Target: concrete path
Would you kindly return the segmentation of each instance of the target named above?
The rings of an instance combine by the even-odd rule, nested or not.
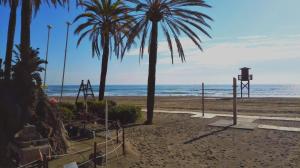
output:
[[[259,119],[264,120],[268,120],[287,121],[300,121],[300,118],[298,117],[279,117],[259,116],[241,115],[237,115],[238,121],[238,123],[244,124],[248,126],[249,124],[254,126],[255,124],[255,128],[267,129],[274,130],[287,131],[296,132],[300,132],[300,128],[296,127],[289,127],[277,126],[273,125],[257,124],[253,123],[254,121]],[[154,110],[154,112],[158,113],[162,113],[181,114],[191,114],[191,117],[196,118],[205,118],[224,117],[231,117],[233,116],[229,114],[211,113],[205,113],[203,117],[201,112],[185,111],[179,111],[173,110],[175,111],[165,110]],[[220,126],[224,125],[225,126],[226,125],[224,121],[217,121],[217,122],[211,124],[213,125],[216,123],[218,123],[216,125],[220,124]],[[243,127],[232,127],[235,128],[239,128],[243,129]],[[144,108],[143,111],[146,111]]]
[[[192,117],[207,118],[213,118],[218,116],[221,117],[232,117],[232,114],[228,114],[212,113],[205,113],[203,117],[201,112],[185,111],[179,111],[173,110],[175,111],[165,110],[154,110],[154,112],[161,113],[166,113],[183,114],[192,114],[191,118]],[[300,121],[300,118],[298,117],[277,117],[261,116],[243,115],[237,115],[238,118],[245,118],[257,120],[257,119],[272,120],[290,121]],[[144,108],[143,111],[146,111]]]

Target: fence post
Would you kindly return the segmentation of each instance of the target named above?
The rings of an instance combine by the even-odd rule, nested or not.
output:
[[[237,82],[236,78],[233,78],[233,125],[236,125],[237,123],[237,94],[236,96],[237,92]]]
[[[123,144],[122,142],[123,155],[125,155],[126,154],[125,149],[125,131],[123,130],[125,130],[123,126],[122,128],[122,138]]]
[[[202,81],[202,115],[204,118],[204,84]]]
[[[97,166],[96,164],[97,150],[97,144],[98,143],[94,142],[94,160],[93,158],[94,164],[94,168],[98,167]]]

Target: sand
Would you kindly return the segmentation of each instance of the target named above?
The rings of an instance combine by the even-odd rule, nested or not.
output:
[[[220,117],[209,119],[195,118],[191,118],[189,114],[172,114],[154,113],[154,125],[144,125],[140,122],[125,129],[126,133],[126,141],[127,155],[111,161],[108,167],[117,168],[121,167],[142,168],[154,167],[179,168],[191,168],[220,167],[224,168],[243,167],[299,167],[300,163],[300,133],[283,131],[258,129],[250,130],[245,130],[230,128],[226,129],[208,126],[208,124],[220,119]],[[300,98],[253,98],[249,99],[239,100],[239,114],[272,116],[300,116]],[[197,97],[157,97],[156,102],[156,109],[181,110],[201,111],[201,99]],[[232,105],[232,100],[228,99],[205,99],[206,112],[231,113]],[[146,97],[107,97],[121,104],[126,103],[134,104],[145,107]],[[281,126],[287,126],[300,127],[300,122],[275,121],[265,120],[258,120],[254,122],[265,124],[271,124]],[[75,98],[67,98],[64,100],[73,101]]]
[[[155,125],[140,125],[131,127],[126,129],[126,136],[130,144],[130,148],[135,152],[130,152],[127,156],[111,164],[110,167],[165,167],[170,168],[193,167],[197,168],[206,167],[223,167],[225,168],[240,167],[299,167],[300,163],[300,134],[291,132],[256,129],[252,131],[229,128],[228,129],[212,127],[206,125],[218,119],[217,118],[211,119],[191,118],[186,114],[160,114],[155,114]]]

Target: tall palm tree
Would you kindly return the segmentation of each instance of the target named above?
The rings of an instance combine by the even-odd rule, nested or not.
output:
[[[36,14],[39,9],[41,4],[44,3],[48,4],[49,5],[51,4],[55,6],[55,7],[58,5],[64,5],[68,3],[70,1],[68,0],[22,0],[21,19],[21,57],[26,57],[26,54],[29,52],[30,48],[30,28],[32,13],[32,8]]]
[[[105,87],[109,56],[113,53],[118,58],[123,57],[125,49],[123,50],[124,47],[123,42],[126,35],[132,26],[132,17],[128,15],[129,9],[119,0],[113,2],[112,0],[88,0],[90,1],[85,1],[80,5],[85,8],[85,12],[79,15],[75,18],[74,22],[84,19],[85,22],[81,23],[75,30],[75,34],[80,34],[77,44],[77,47],[84,37],[88,36],[92,43],[92,56],[98,55],[99,58],[102,53],[102,60],[100,81],[99,90],[99,100],[103,100],[104,98]]]
[[[30,42],[30,29],[32,14],[32,10],[36,14],[40,7],[42,3],[46,3],[46,4],[55,6],[59,5],[63,5],[67,4],[70,0],[22,0],[21,15],[21,33],[20,56],[20,61],[19,65],[24,71],[16,77],[16,89],[19,96],[17,101],[20,102],[21,109],[23,110],[24,122],[25,123],[27,122],[29,114],[33,112],[34,106],[34,101],[36,100],[35,91],[36,86],[32,81],[30,77],[31,76],[30,67],[30,51],[31,47]]]
[[[134,16],[136,23],[130,34],[126,48],[130,48],[133,41],[137,36],[141,35],[140,44],[140,57],[143,57],[146,40],[148,37],[148,30],[151,26],[151,32],[150,32],[148,48],[149,58],[148,80],[147,99],[147,119],[146,124],[152,124],[155,93],[155,79],[156,73],[157,51],[157,40],[159,32],[159,25],[167,41],[171,55],[172,63],[173,63],[174,49],[172,41],[175,41],[175,45],[179,56],[182,62],[185,62],[185,56],[182,45],[179,39],[179,35],[183,34],[190,38],[197,47],[202,50],[200,43],[202,42],[197,32],[204,33],[206,36],[211,37],[203,27],[210,28],[210,27],[206,20],[212,20],[212,18],[205,14],[199,11],[201,7],[207,8],[211,7],[203,0],[148,0],[144,1],[140,0],[125,0],[133,5],[136,13]]]
[[[5,65],[4,78],[7,80],[9,80],[11,75],[11,70],[12,54],[14,43],[15,32],[16,22],[17,16],[16,16],[19,0],[0,0],[0,5],[4,5],[8,3],[10,7],[10,12],[8,29],[7,40],[6,48]]]

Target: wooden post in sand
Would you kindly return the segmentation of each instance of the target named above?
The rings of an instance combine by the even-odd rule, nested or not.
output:
[[[204,84],[202,81],[202,115],[204,118]]]
[[[237,91],[237,82],[236,78],[233,78],[233,125],[236,125],[237,123],[237,95],[236,97]]]

